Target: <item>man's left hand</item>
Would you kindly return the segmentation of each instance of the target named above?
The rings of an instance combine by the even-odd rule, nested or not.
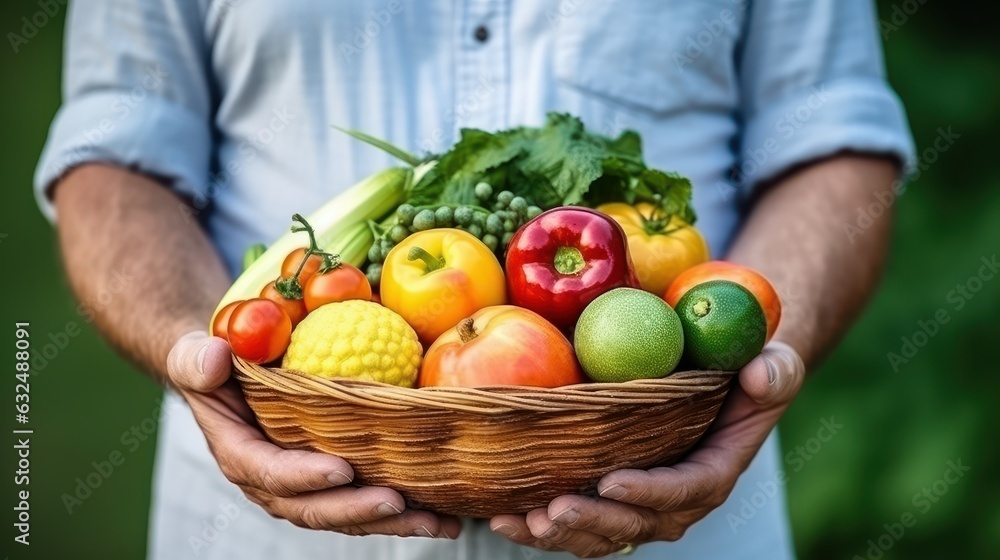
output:
[[[785,343],[772,342],[752,361],[742,369],[714,424],[696,449],[675,465],[644,470],[618,470],[605,475],[597,485],[599,498],[565,494],[555,499],[547,507],[534,510],[525,515],[498,515],[490,521],[492,531],[519,544],[554,551],[568,551],[580,557],[600,557],[651,541],[677,541],[689,527],[725,502],[740,475],[747,467],[801,386],[805,375],[805,367],[798,353]]]

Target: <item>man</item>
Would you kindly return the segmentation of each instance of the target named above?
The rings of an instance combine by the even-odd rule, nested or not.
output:
[[[265,2],[261,0],[79,0],[72,5],[68,26],[64,106],[55,121],[35,179],[42,209],[57,220],[64,260],[73,288],[83,300],[99,293],[124,268],[134,277],[113,306],[97,310],[97,326],[121,352],[157,380],[172,385],[160,432],[150,547],[151,558],[256,558],[517,559],[547,557],[554,550],[592,557],[634,548],[634,558],[792,558],[774,427],[805,376],[836,343],[873,289],[889,241],[889,215],[873,217],[870,228],[844,233],[878,192],[890,188],[913,149],[900,103],[885,84],[872,6],[868,0],[754,0],[589,2],[585,0],[410,2],[399,0]],[[335,456],[279,449],[264,439],[231,379],[228,347],[205,332],[208,317],[237,270],[244,247],[279,236],[293,211],[307,212],[367,174],[393,163],[388,157],[335,131],[330,124],[357,128],[412,150],[446,150],[462,127],[493,129],[540,124],[550,109],[577,114],[591,127],[610,136],[630,127],[642,133],[647,163],[691,177],[699,221],[715,255],[758,268],[773,280],[786,305],[781,327],[763,354],[745,367],[712,431],[684,461],[670,468],[611,472],[599,482],[600,499],[564,495],[540,511],[472,522],[411,510],[392,489],[351,486],[352,467]],[[425,539],[354,538],[335,533],[434,537]],[[763,487],[768,500],[742,504]]]

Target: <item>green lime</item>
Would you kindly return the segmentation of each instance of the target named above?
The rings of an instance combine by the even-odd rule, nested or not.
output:
[[[587,306],[581,315],[575,329],[574,345],[578,359],[585,373],[592,379],[599,382],[621,382],[638,379],[662,378],[674,370],[681,357],[684,345],[684,336],[678,316],[662,299],[648,292],[631,288],[618,288],[600,295]]]
[[[684,353],[685,362],[696,368],[714,370],[738,370],[759,354],[764,345],[766,333],[766,320],[763,310],[751,292],[737,283],[725,280],[713,280],[695,286],[682,296],[676,307],[683,329],[686,343]]]

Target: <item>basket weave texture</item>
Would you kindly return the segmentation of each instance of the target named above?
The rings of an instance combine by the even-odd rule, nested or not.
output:
[[[679,371],[666,378],[618,383],[591,383],[551,389],[528,387],[491,387],[481,388],[433,387],[413,389],[356,380],[329,380],[249,363],[233,356],[237,380],[266,435],[281,447],[325,452],[342,457],[354,467],[356,484],[391,487],[406,497],[409,506],[448,514],[481,518],[503,513],[523,513],[542,506],[561,494],[591,493],[602,475],[620,468],[646,468],[675,462],[697,442],[717,415],[734,373],[719,371]]]

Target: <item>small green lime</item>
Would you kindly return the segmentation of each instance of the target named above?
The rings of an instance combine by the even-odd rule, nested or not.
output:
[[[766,333],[766,320],[762,309],[752,293],[739,284],[724,280],[714,280],[697,285],[684,294],[677,303],[676,309],[683,327],[686,344],[684,354],[685,362],[695,368],[715,370],[738,370],[759,354],[764,345]]]
[[[648,292],[631,288],[617,288],[599,296],[586,307],[575,328],[574,345],[578,359],[585,373],[592,379],[599,382],[621,382],[638,379],[662,378],[674,370],[681,357],[684,344],[684,336],[678,316],[662,299]]]

